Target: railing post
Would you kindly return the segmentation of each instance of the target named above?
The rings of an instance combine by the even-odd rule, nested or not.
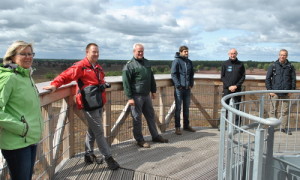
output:
[[[229,111],[227,111],[227,115],[228,117],[227,118],[228,122],[233,123],[231,124],[235,124],[234,119],[233,121],[234,117],[233,112]],[[233,125],[230,124],[228,128],[228,134],[232,133],[233,131]],[[234,107],[234,101],[232,97],[230,100],[230,101],[229,105],[233,107]]]
[[[113,140],[109,138],[111,138],[111,92],[109,91],[107,91],[106,94],[107,101],[105,105],[105,111],[103,111],[103,120],[104,134],[107,139],[108,142],[113,142]]]
[[[220,104],[219,93],[219,88],[218,90],[219,85],[214,85],[214,89],[213,100],[213,113],[212,118],[215,120],[217,120],[218,116],[219,104]],[[213,125],[217,126],[218,126],[218,125],[220,122],[215,121],[215,124]]]
[[[264,99],[264,95],[262,95],[261,97],[260,95],[260,99],[259,103],[260,101],[259,110],[259,117],[262,117],[263,119],[264,115],[264,103],[265,103]]]
[[[68,120],[65,126],[64,135],[64,137],[67,137],[65,142],[64,140],[63,142],[63,149],[64,153],[65,151],[67,152],[63,154],[63,158],[66,159],[68,159],[74,156],[75,152],[74,147],[75,149],[74,143],[75,145],[75,137],[74,129],[75,125],[74,112],[74,108],[78,108],[75,106],[74,105],[74,100],[72,95],[68,97],[68,111],[67,118]]]
[[[161,132],[165,132],[166,128],[165,115],[165,105],[166,99],[165,101],[166,93],[166,87],[159,87],[159,120],[161,124],[160,128]]]
[[[270,126],[268,129],[268,133],[267,142],[266,147],[267,145],[266,158],[265,162],[267,162],[268,162],[268,165],[265,163],[265,178],[263,179],[268,179],[272,180],[274,175],[273,172],[274,172],[274,168],[272,167],[273,161],[273,154],[274,138],[274,134],[275,130],[273,126]]]
[[[255,135],[255,141],[254,156],[253,173],[253,180],[262,180],[262,172],[263,158],[264,134],[264,129],[260,129],[260,127],[259,126],[256,130]]]
[[[43,141],[43,146],[42,151],[45,156],[45,161],[43,165],[44,165],[45,169],[47,169],[47,173],[50,180],[52,178],[50,173],[54,170],[52,168],[56,169],[53,166],[53,152],[52,154],[53,146],[53,131],[54,127],[53,112],[52,103],[43,107],[42,110],[43,118],[44,116],[47,120],[45,122],[45,126],[43,134],[43,136],[45,139],[44,143]],[[45,138],[46,137],[48,138]]]
[[[223,178],[224,168],[223,170],[224,166],[225,143],[225,130],[226,122],[225,124],[226,116],[226,111],[223,107],[221,110],[221,116],[220,121],[221,119],[220,126],[220,133],[219,150],[219,154],[218,171],[218,180],[222,180]],[[229,168],[228,166],[227,168]]]

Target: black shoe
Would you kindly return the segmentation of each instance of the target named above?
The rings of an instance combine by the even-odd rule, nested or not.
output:
[[[144,141],[139,141],[138,140],[137,145],[144,148],[150,148],[151,147],[150,144]]]
[[[168,139],[164,139],[163,137],[159,135],[160,136],[156,136],[158,137],[152,139],[153,142],[166,143],[168,143]]]
[[[94,163],[94,162],[98,164],[102,164],[103,162],[103,158],[96,157],[94,154],[85,154],[84,159],[85,163],[90,164]]]
[[[183,130],[191,132],[195,132],[197,131],[190,126],[186,127],[184,127]]]
[[[283,128],[282,127],[281,132],[285,133],[289,135],[292,135],[292,132],[291,131],[286,129],[287,128]]]
[[[180,129],[181,128],[175,128],[175,134],[178,135],[182,135],[182,133]]]
[[[114,160],[112,156],[111,156],[107,158],[105,158],[105,160],[107,164],[109,169],[114,170],[118,170],[116,169],[120,168],[120,165]]]

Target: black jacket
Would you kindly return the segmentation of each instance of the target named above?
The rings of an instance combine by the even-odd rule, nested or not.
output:
[[[194,83],[194,73],[192,61],[187,58],[180,56],[179,52],[176,52],[174,61],[172,63],[171,71],[171,75],[174,85],[174,87],[178,88],[182,87],[183,88],[193,87]]]
[[[281,64],[278,59],[276,62],[269,66],[265,82],[267,90],[295,90],[296,88],[296,75],[295,70],[292,64],[291,64],[287,59],[285,64]],[[279,96],[286,95],[284,94],[276,94]]]
[[[223,83],[223,88],[227,90],[230,86],[235,85],[237,86],[237,88],[236,92],[240,92],[242,88],[242,85],[245,79],[245,68],[242,62],[237,59],[233,61],[229,59],[223,63],[221,71],[221,79]]]

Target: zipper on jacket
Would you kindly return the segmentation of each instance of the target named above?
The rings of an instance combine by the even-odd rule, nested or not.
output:
[[[188,72],[187,69],[187,62],[185,62],[186,73],[185,76],[185,89],[188,88],[187,85],[187,76]]]
[[[24,134],[25,135],[21,137],[24,137],[25,143],[27,143],[26,136],[28,132],[29,129],[28,124],[25,119],[24,116],[21,116],[21,122],[23,122],[26,126],[26,130]]]

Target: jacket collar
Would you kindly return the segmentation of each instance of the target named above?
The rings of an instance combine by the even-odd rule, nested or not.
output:
[[[16,65],[18,64],[10,63],[12,64],[7,64],[5,65],[1,64],[1,67],[2,71],[13,72],[21,75],[27,77],[29,77],[32,71],[32,68],[27,68],[29,69],[21,68],[23,67]]]
[[[88,67],[90,67],[92,69],[102,69],[102,68],[98,62],[97,61],[94,67],[93,66],[87,58],[88,57],[85,57],[82,62],[83,62],[83,66]]]

